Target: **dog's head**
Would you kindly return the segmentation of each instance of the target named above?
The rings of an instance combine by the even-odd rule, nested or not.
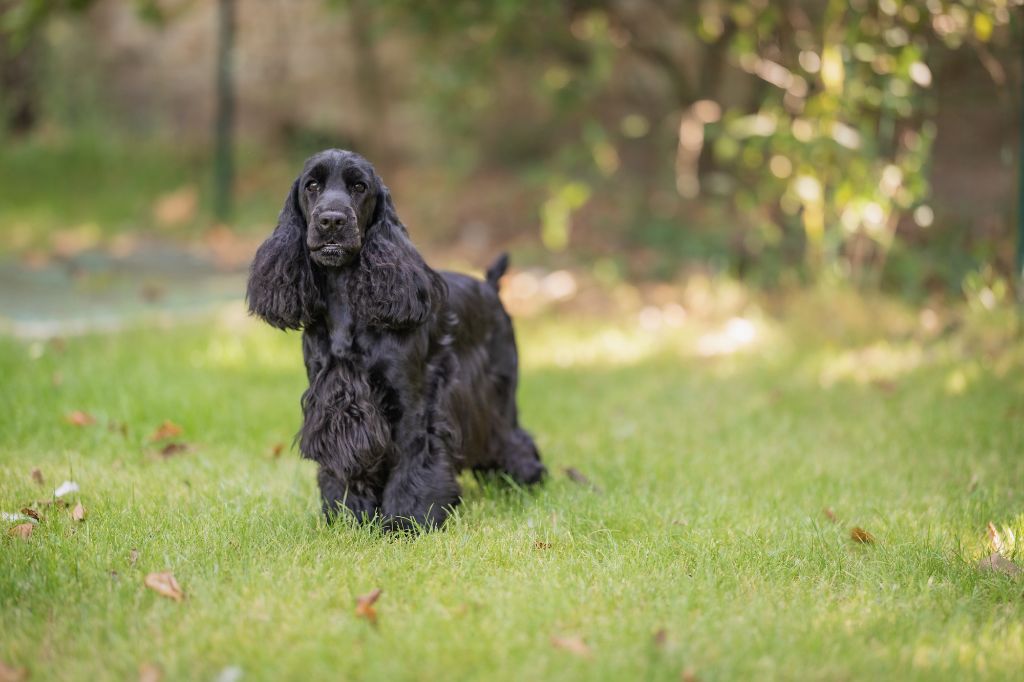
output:
[[[339,267],[349,264],[357,257],[370,226],[381,219],[381,213],[389,199],[386,189],[370,163],[363,157],[352,152],[331,149],[319,153],[308,159],[293,188],[295,202],[305,227],[305,242],[313,262],[324,267]]]
[[[311,323],[324,309],[317,280],[348,268],[355,276],[353,291],[371,323],[384,327],[401,328],[423,323],[437,303],[443,283],[425,264],[409,240],[407,232],[398,217],[389,192],[368,160],[353,152],[329,148],[310,157],[292,185],[272,235],[259,247],[251,267],[247,295],[250,311],[280,329],[298,329]]]

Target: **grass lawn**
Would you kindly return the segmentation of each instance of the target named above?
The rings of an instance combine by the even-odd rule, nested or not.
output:
[[[410,539],[320,520],[313,466],[289,450],[304,382],[298,339],[228,315],[208,324],[70,339],[59,345],[0,340],[0,510],[14,512],[74,479],[88,517],[77,523],[68,509],[46,507],[30,538],[0,536],[0,662],[27,669],[35,680],[137,679],[141,664],[156,665],[168,680],[244,675],[242,679],[456,680],[634,679],[1009,679],[1024,670],[1024,578],[977,570],[977,560],[989,553],[986,523],[1024,538],[1024,357],[1019,343],[987,349],[958,334],[923,341],[913,332],[884,339],[850,333],[826,339],[785,324],[758,321],[754,342],[742,352],[707,358],[716,341],[686,327],[644,333],[635,324],[547,319],[523,323],[524,371],[521,400],[524,423],[535,433],[553,477],[535,494],[464,478],[464,502],[445,530]],[[165,458],[149,437],[165,419],[177,423],[190,450]],[[187,597],[180,604],[143,587],[145,575],[172,570]],[[376,626],[355,614],[356,597],[381,588]],[[584,473],[601,491],[571,481],[562,471],[570,465]],[[74,409],[92,414],[95,424],[75,427],[64,419]],[[855,525],[873,534],[874,545],[850,540]],[[46,482],[40,486],[29,473],[37,466]]]

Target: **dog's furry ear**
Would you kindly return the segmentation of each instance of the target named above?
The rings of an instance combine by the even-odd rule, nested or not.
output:
[[[404,226],[399,219],[387,187],[380,183],[374,214],[366,231],[365,240],[360,253],[359,275],[355,280],[355,294],[359,309],[366,311],[371,325],[389,329],[405,329],[423,324],[442,303],[447,292],[443,281],[438,274],[428,267],[413,245]]]
[[[310,323],[320,304],[320,298],[313,275],[305,242],[306,224],[298,200],[299,187],[297,179],[293,184],[278,219],[278,224],[271,236],[260,246],[251,265],[246,296],[250,313],[260,317],[273,326],[282,329],[299,329]]]

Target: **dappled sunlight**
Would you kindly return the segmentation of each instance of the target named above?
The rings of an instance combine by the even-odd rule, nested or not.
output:
[[[211,335],[204,347],[191,354],[189,361],[193,367],[203,368],[239,370],[244,369],[301,370],[301,354],[298,348],[298,334],[288,334],[272,329],[248,316],[242,303],[221,307],[216,316],[217,334]]]
[[[736,317],[729,320],[721,329],[703,334],[697,339],[696,350],[698,355],[706,357],[722,355],[730,355],[747,348],[754,344],[758,338],[758,330],[756,326],[750,319]]]
[[[531,368],[552,366],[560,367],[601,366],[611,367],[635,365],[656,356],[675,356],[681,359],[706,358],[754,352],[765,349],[775,337],[768,322],[751,317],[733,317],[722,323],[691,319],[679,305],[671,304],[663,307],[648,306],[625,319],[606,322],[592,320],[577,320],[575,324],[548,322],[524,326],[520,344],[524,367]]]
[[[916,369],[926,360],[925,352],[919,343],[894,344],[884,340],[864,347],[828,353],[823,361],[819,377],[820,385],[827,388],[844,381],[850,381],[862,385],[875,384],[881,382],[891,382]]]

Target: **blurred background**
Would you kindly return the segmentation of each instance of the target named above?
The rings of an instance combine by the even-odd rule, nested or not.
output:
[[[917,307],[962,300],[982,309],[1011,306],[1022,257],[1018,212],[1024,33],[1020,0],[614,0],[447,2],[380,0],[0,0],[0,315],[5,326],[27,336],[118,324],[135,310],[189,311],[242,296],[247,261],[270,229],[304,157],[324,147],[352,148],[371,158],[393,191],[401,217],[433,265],[480,270],[503,248],[512,251],[516,268],[506,293],[518,314],[565,304],[600,310],[611,301],[627,306],[670,297],[665,288],[699,280],[732,282],[767,293],[821,287],[897,297]],[[659,316],[674,315],[663,299]]]

